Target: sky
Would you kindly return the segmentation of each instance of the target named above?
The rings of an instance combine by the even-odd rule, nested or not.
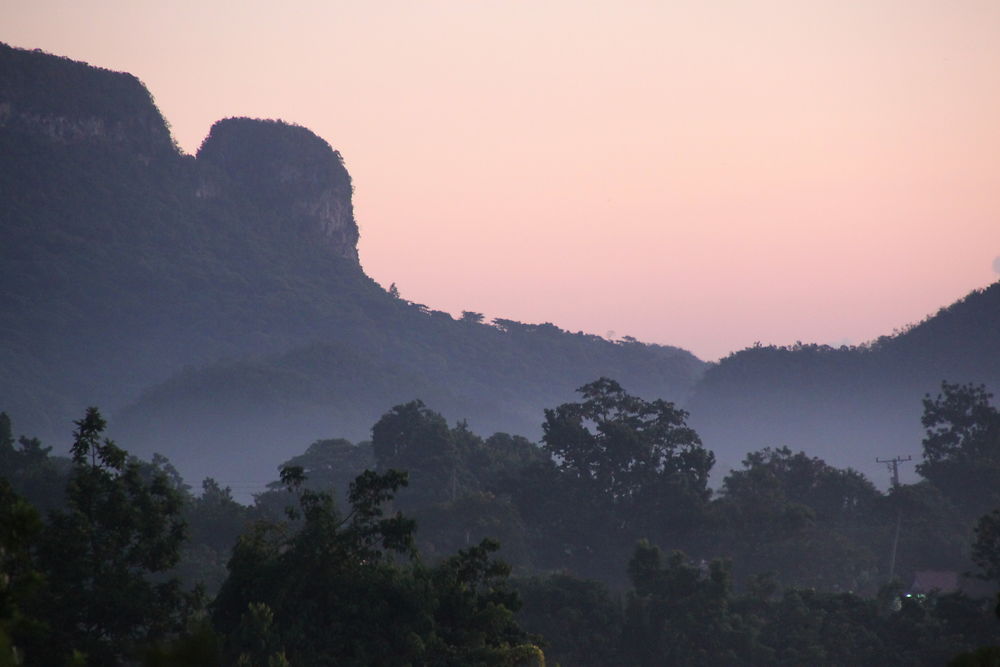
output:
[[[184,151],[194,154],[214,121],[231,116],[279,118],[308,127],[340,151],[353,178],[362,267],[385,288],[394,282],[404,298],[458,315],[463,309],[526,322],[550,322],[569,330],[681,346],[710,361],[757,342],[856,344],[893,332],[998,279],[1000,258],[1000,4],[997,0],[705,0],[289,1],[6,0],[0,7],[0,40],[135,74],[147,85]]]

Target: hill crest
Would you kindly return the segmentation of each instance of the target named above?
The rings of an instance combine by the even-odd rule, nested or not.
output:
[[[10,122],[0,126],[0,407],[11,415],[16,428],[59,446],[87,406],[100,405],[124,444],[137,453],[162,452],[193,476],[229,471],[267,479],[276,465],[317,437],[364,436],[376,418],[397,403],[419,398],[451,420],[467,419],[478,428],[537,432],[544,408],[575,398],[575,388],[602,375],[613,375],[633,393],[681,401],[705,365],[688,352],[671,347],[618,342],[547,326],[500,320],[494,325],[462,320],[395,297],[364,274],[358,262],[351,179],[338,152],[307,129],[284,122],[231,118],[216,123],[195,157],[177,151],[151,97],[134,76],[96,69],[64,58],[3,47],[0,103],[45,118],[97,118],[124,133],[52,134],[44,123]],[[104,88],[110,97],[95,96],[91,84]]]

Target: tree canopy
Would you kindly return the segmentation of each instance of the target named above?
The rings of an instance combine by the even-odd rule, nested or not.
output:
[[[921,421],[926,430],[923,446],[923,460],[917,467],[918,472],[936,486],[952,501],[976,517],[1000,505],[1000,414],[991,402],[992,396],[983,385],[962,385],[943,382],[941,392],[934,397],[926,396],[923,401],[924,411]]]

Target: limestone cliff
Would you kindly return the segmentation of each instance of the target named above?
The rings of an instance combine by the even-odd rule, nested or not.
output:
[[[310,240],[319,239],[336,255],[357,263],[358,230],[353,214],[351,181],[340,154],[308,129],[279,121],[230,117],[215,124],[197,154],[200,171],[200,182],[197,195],[202,198],[243,198],[283,220],[290,234],[303,234]]]
[[[54,56],[0,46],[0,409],[11,416],[19,431],[61,444],[87,405],[99,405],[112,419],[114,435],[138,454],[166,453],[193,482],[202,477],[264,479],[305,442],[332,435],[361,438],[390,406],[419,398],[452,420],[467,419],[483,431],[535,432],[544,408],[575,398],[573,389],[602,375],[614,377],[639,396],[678,398],[691,386],[704,364],[676,348],[617,343],[547,325],[526,325],[510,321],[498,327],[459,321],[392,296],[362,272],[358,259],[351,180],[339,154],[308,129],[277,121],[230,118],[215,124],[195,157],[178,151],[148,92],[136,78]]]
[[[186,195],[196,199],[243,200],[251,203],[263,212],[276,235],[310,244],[319,243],[334,255],[358,265],[358,230],[353,213],[351,180],[339,153],[306,128],[278,121],[231,118],[216,123],[198,153],[198,161],[184,160],[178,171],[191,171],[192,190]],[[102,69],[39,51],[17,49],[0,43],[0,132],[52,146],[74,147],[87,152],[98,147],[116,149],[123,160],[149,165],[152,160],[178,161],[181,157],[167,125],[146,88],[134,75]]]
[[[19,49],[0,43],[0,130],[33,134],[61,144],[96,142],[109,143],[126,147],[142,160],[147,161],[157,155],[173,154],[177,151],[165,122],[148,91],[138,79],[130,74],[92,67],[84,63],[50,55],[38,50],[31,51]]]

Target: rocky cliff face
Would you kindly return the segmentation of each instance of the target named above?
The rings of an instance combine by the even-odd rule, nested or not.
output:
[[[56,143],[71,144],[98,142],[123,146],[145,161],[159,155],[177,154],[177,150],[165,122],[142,83],[130,74],[91,67],[86,64],[50,55],[38,50],[28,51],[0,44],[0,130],[30,134]]]
[[[216,123],[198,153],[197,161],[185,161],[180,171],[194,170],[192,191],[188,195],[196,199],[220,199],[252,202],[276,228],[271,230],[287,239],[313,244],[318,242],[333,254],[358,265],[357,243],[359,236],[353,212],[351,180],[339,153],[313,133],[302,127],[278,121],[231,118]],[[179,160],[181,156],[165,122],[143,84],[131,74],[110,71],[41,52],[16,49],[0,43],[0,132],[20,135],[31,141],[83,149],[111,148],[146,166],[153,160]]]
[[[218,358],[277,352],[313,340],[319,331],[345,325],[342,313],[349,298],[376,298],[384,292],[362,273],[358,261],[350,179],[337,153],[306,129],[278,122],[233,119],[217,123],[198,157],[183,155],[172,141],[168,127],[142,83],[133,75],[96,68],[66,58],[0,45],[0,407],[23,420],[22,427],[40,435],[59,433],[84,403],[109,409],[133,398],[140,387],[165,379],[179,368]]]
[[[483,431],[536,432],[544,408],[575,398],[574,388],[606,374],[641,396],[677,399],[690,387],[703,365],[686,351],[637,344],[621,345],[597,337],[511,322],[499,327],[462,322],[393,297],[363,273],[358,261],[351,180],[338,153],[307,129],[281,122],[234,118],[217,122],[195,157],[179,153],[149,95],[136,78],[37,52],[0,47],[0,407],[12,417],[18,430],[61,445],[86,406],[99,405],[111,418],[116,437],[138,454],[165,453],[195,482],[205,475],[268,480],[277,464],[320,436],[362,437],[390,406],[420,397],[451,420],[467,419]]]
[[[216,123],[196,155],[201,177],[197,196],[203,198],[224,197],[245,199],[283,221],[290,233],[302,234],[310,241],[319,240],[336,255],[357,263],[358,230],[353,213],[351,180],[340,155],[323,140],[305,128],[279,121],[231,118]]]

